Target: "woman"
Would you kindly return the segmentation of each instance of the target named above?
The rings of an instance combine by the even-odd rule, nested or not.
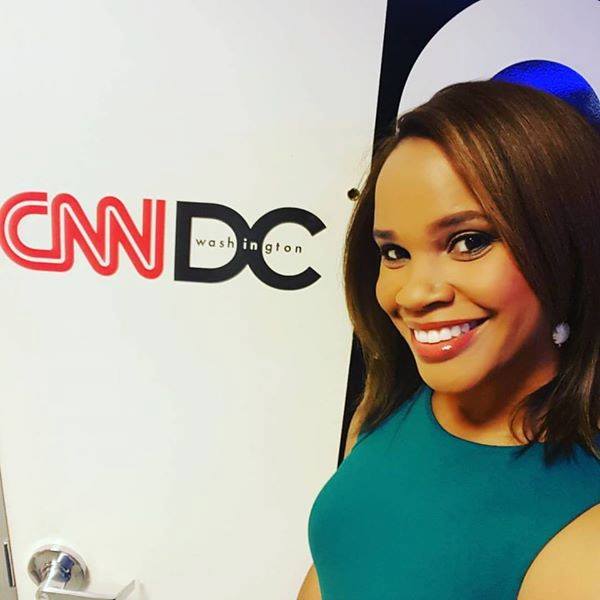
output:
[[[379,145],[346,234],[345,279],[348,310],[364,355],[367,375],[364,393],[352,419],[344,461],[318,495],[309,518],[309,541],[314,562],[300,591],[299,600],[459,599],[464,600],[600,599],[600,236],[600,133],[565,101],[533,88],[500,81],[473,81],[448,86],[398,120],[395,134]]]

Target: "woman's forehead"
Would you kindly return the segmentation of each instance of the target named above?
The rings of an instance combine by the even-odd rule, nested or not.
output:
[[[445,196],[469,192],[468,187],[457,173],[441,148],[432,141],[419,138],[407,138],[399,143],[386,160],[378,176],[375,189],[375,196],[386,200],[397,197],[428,197],[433,195]]]
[[[482,212],[479,202],[456,172],[442,150],[432,141],[420,138],[407,138],[400,142],[385,162],[377,181],[375,191],[375,209],[374,220],[375,228],[391,228],[396,224],[403,227],[415,227],[425,229],[436,220],[453,213],[469,210],[475,210]]]

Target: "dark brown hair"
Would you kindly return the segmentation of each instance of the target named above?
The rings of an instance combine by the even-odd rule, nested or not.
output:
[[[360,400],[361,432],[370,432],[423,384],[410,348],[376,300],[375,289],[381,258],[372,236],[375,182],[386,159],[402,138],[413,136],[430,139],[440,146],[459,175],[470,188],[513,255],[520,270],[534,292],[552,324],[567,321],[572,334],[559,350],[560,364],[555,378],[522,400],[513,413],[509,424],[514,436],[514,419],[523,410],[526,440],[522,452],[543,437],[546,461],[551,461],[560,455],[570,455],[576,442],[600,460],[600,454],[595,441],[600,419],[600,274],[600,133],[568,103],[548,93],[523,85],[491,80],[462,82],[445,87],[425,103],[399,116],[394,134],[382,139],[376,146],[368,175],[357,199],[346,234],[344,257],[344,278],[347,309],[365,360],[366,380]]]

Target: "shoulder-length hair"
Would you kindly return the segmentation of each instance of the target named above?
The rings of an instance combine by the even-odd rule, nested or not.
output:
[[[387,157],[403,138],[414,136],[430,139],[439,145],[481,205],[514,256],[517,265],[541,303],[542,309],[554,325],[566,320],[572,334],[559,350],[560,362],[555,378],[523,399],[511,414],[510,429],[514,436],[514,420],[522,411],[526,442],[521,451],[527,450],[535,442],[543,441],[546,461],[571,454],[576,443],[600,460],[596,439],[600,416],[600,274],[600,132],[566,102],[550,94],[519,84],[489,80],[462,82],[445,87],[425,103],[399,116],[394,133],[377,143],[370,168],[358,197],[347,229],[343,262],[345,294],[349,315],[364,358],[366,381],[358,402],[363,432],[370,432],[404,402],[423,384],[410,348],[376,300],[375,289],[381,259],[372,235],[376,179]]]

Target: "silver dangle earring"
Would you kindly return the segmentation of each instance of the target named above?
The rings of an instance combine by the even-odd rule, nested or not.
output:
[[[555,326],[554,330],[552,335],[554,343],[559,347],[567,340],[570,334],[570,330],[569,326],[567,322],[561,322]]]

